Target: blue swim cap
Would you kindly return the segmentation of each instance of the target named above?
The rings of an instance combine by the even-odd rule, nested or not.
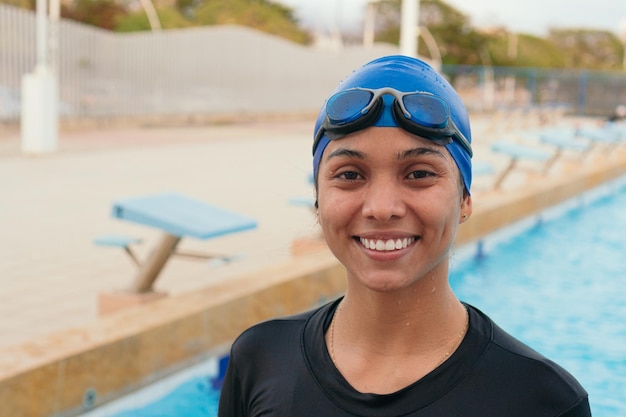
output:
[[[372,89],[390,87],[403,92],[427,92],[439,97],[448,103],[450,107],[450,116],[455,125],[471,144],[471,132],[469,119],[466,108],[458,94],[442,75],[438,73],[429,65],[419,59],[400,55],[382,57],[366,64],[356,70],[340,83],[331,96],[339,92],[358,87]],[[471,157],[463,147],[455,140],[445,146],[454,160],[460,172],[466,190],[469,194],[472,178]],[[384,108],[380,117],[371,126],[394,127],[399,127],[394,118],[391,109],[394,97],[384,95]],[[314,178],[317,179],[318,170],[322,155],[330,139],[324,134],[313,151],[314,160],[313,165]],[[315,138],[326,117],[326,103],[324,103],[316,121],[314,136]]]

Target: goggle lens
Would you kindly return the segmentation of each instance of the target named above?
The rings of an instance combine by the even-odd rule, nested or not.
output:
[[[438,97],[421,94],[407,94],[402,97],[402,101],[406,110],[410,114],[405,116],[420,125],[431,128],[440,129],[447,127],[449,116],[449,108],[447,103]]]
[[[347,91],[341,92],[333,96],[328,100],[326,108],[327,115],[331,123],[341,125],[349,123],[362,117],[362,112],[371,102],[374,96],[372,92],[365,90],[349,90]]]

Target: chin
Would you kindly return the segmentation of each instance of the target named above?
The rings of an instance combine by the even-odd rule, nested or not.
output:
[[[355,278],[358,280],[359,284],[367,288],[372,291],[382,293],[391,293],[399,290],[403,290],[415,283],[414,279],[411,279],[404,274],[400,274],[396,272],[384,271],[373,272],[373,271],[364,276]]]

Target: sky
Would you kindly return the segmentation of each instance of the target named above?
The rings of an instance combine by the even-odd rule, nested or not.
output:
[[[506,27],[509,31],[545,36],[550,28],[578,28],[608,30],[619,36],[626,32],[626,0],[479,0],[444,0],[449,4],[470,17],[474,26],[480,27],[497,25]],[[368,0],[273,0],[294,9],[296,16],[302,24],[309,28],[321,30],[331,30],[337,27],[350,30],[359,30],[362,26],[364,8]]]

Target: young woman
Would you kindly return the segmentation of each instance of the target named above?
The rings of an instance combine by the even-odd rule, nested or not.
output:
[[[449,258],[458,225],[471,216],[471,134],[466,108],[447,81],[422,61],[404,56],[389,56],[370,62],[351,74],[325,103],[316,125],[313,152],[317,195],[318,219],[328,246],[347,271],[347,289],[344,297],[313,311],[256,325],[242,334],[233,345],[220,400],[219,416],[291,416],[304,417],[355,416],[574,417],[591,416],[586,392],[568,372],[507,334],[476,308],[458,301],[448,282]]]

